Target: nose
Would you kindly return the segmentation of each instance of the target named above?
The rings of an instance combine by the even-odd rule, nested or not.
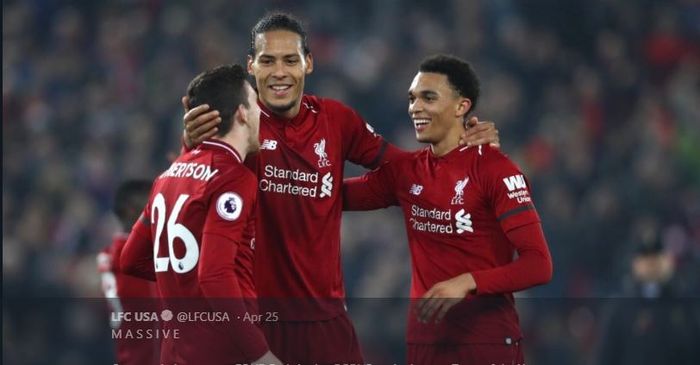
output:
[[[281,62],[276,62],[274,68],[272,75],[273,77],[278,78],[284,78],[286,75],[284,63],[280,61]]]

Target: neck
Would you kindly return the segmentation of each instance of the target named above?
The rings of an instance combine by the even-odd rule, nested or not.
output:
[[[212,137],[212,139],[221,141],[226,143],[233,147],[239,155],[242,161],[245,161],[248,151],[249,144],[246,136],[244,136],[243,133],[237,133],[232,131],[226,135],[222,137],[216,136]]]
[[[465,131],[464,127],[460,123],[459,128],[454,128],[450,130],[444,138],[437,142],[431,144],[431,150],[434,155],[438,156],[442,156],[448,153],[459,146],[459,141],[461,136]]]
[[[288,119],[292,119],[298,115],[300,111],[301,97],[291,108],[283,110],[273,107],[265,103],[265,101],[261,100],[260,101],[264,106],[274,114],[279,117]]]

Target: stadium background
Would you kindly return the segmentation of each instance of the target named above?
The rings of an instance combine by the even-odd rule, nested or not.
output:
[[[519,163],[529,177],[554,260],[555,273],[551,284],[520,294],[519,306],[527,341],[528,362],[540,364],[588,364],[593,359],[600,335],[605,298],[620,296],[628,277],[630,257],[642,231],[658,230],[665,248],[673,253],[679,268],[673,284],[681,297],[698,298],[700,289],[700,3],[691,0],[587,1],[289,1],[71,1],[3,1],[3,358],[6,364],[109,364],[110,345],[106,317],[90,303],[100,296],[94,256],[117,228],[110,201],[117,183],[129,177],[151,178],[168,166],[166,153],[178,150],[182,124],[181,97],[189,80],[201,70],[223,63],[244,61],[249,45],[249,29],[267,9],[288,10],[305,20],[316,69],[306,80],[307,92],[342,100],[359,111],[387,139],[405,148],[417,148],[407,113],[406,90],[422,57],[437,52],[450,52],[472,61],[481,79],[483,93],[476,116],[497,122],[503,150]],[[345,215],[343,230],[343,262],[351,312],[369,361],[402,361],[405,301],[410,277],[409,257],[399,209]],[[350,174],[361,174],[361,169],[349,167]]]

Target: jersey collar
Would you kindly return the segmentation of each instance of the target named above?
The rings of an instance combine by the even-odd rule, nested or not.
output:
[[[202,147],[218,149],[223,149],[229,154],[233,155],[236,160],[240,163],[243,162],[241,157],[239,153],[233,147],[226,143],[220,140],[208,139],[203,141],[201,145]]]
[[[430,159],[436,161],[440,161],[449,160],[458,156],[463,152],[467,150],[470,147],[464,146],[458,146],[454,148],[444,155],[440,156],[436,156],[432,151],[431,147],[429,145],[427,148],[426,146],[426,151]]]
[[[258,104],[261,109],[261,117],[272,122],[283,125],[290,124],[299,124],[303,122],[309,112],[317,112],[311,104],[309,99],[307,95],[303,94],[302,96],[300,109],[298,114],[292,118],[288,118],[278,115],[274,113],[258,99]]]

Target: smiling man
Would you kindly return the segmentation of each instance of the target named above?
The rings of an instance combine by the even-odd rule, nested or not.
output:
[[[255,77],[261,101],[276,115],[291,119],[298,115],[302,105],[300,101],[303,97],[305,76],[313,72],[313,59],[304,38],[300,47],[300,35],[296,32],[287,30],[283,28],[273,30],[275,22],[271,19],[269,23],[270,30],[263,32],[255,32],[254,41],[248,65],[250,71]],[[260,30],[264,30],[266,24],[260,24]]]
[[[464,130],[463,119],[475,108],[479,93],[479,82],[470,65],[457,57],[438,55],[426,59],[421,65],[409,89],[409,111],[418,141],[431,144],[427,148],[385,164],[376,170],[361,177],[346,180],[344,186],[344,208],[350,210],[372,210],[397,205],[402,207],[412,259],[411,297],[417,300],[411,304],[407,333],[408,363],[416,365],[463,364],[524,364],[519,324],[512,293],[551,280],[552,264],[538,215],[531,200],[527,181],[516,165],[498,150],[489,146],[461,147],[458,142]],[[519,255],[518,260],[512,260],[515,252]]]
[[[342,207],[341,188],[345,160],[370,168],[407,154],[383,140],[353,109],[335,100],[304,94],[305,77],[313,72],[314,62],[307,41],[307,35],[300,22],[287,14],[273,13],[262,18],[252,29],[247,71],[255,77],[261,110],[261,152],[247,159],[246,163],[259,177],[254,274],[254,282],[259,298],[261,314],[279,314],[279,321],[260,323],[271,348],[284,361],[296,364],[364,363],[358,342],[344,305],[345,292],[341,268],[340,237]],[[190,145],[216,132],[217,111],[207,111],[207,107],[196,107],[185,114],[186,131],[185,142]],[[497,134],[492,122],[471,127],[464,139],[473,144],[497,142]]]

